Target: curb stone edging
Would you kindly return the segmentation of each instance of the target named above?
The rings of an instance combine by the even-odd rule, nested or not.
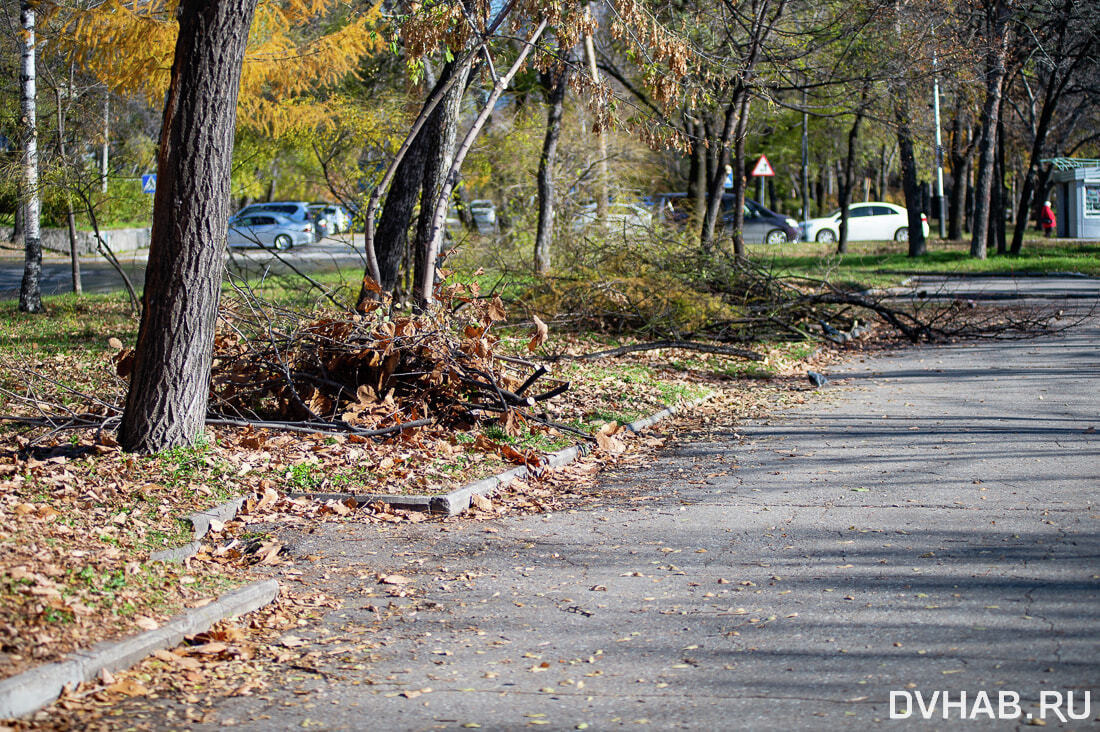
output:
[[[202,540],[209,531],[212,520],[217,520],[223,523],[233,519],[245,501],[245,497],[238,497],[207,510],[191,514],[188,518],[193,527],[193,540],[184,546],[153,552],[148,561],[182,562],[198,553]]]
[[[342,501],[351,499],[361,504],[380,502],[399,508],[418,510],[448,516],[454,516],[468,509],[474,495],[488,497],[501,486],[510,483],[513,479],[539,473],[544,469],[561,467],[587,454],[590,450],[587,444],[579,443],[548,455],[542,465],[533,469],[526,466],[519,466],[489,477],[472,482],[443,495],[410,495],[398,496],[385,494],[329,493],[290,492],[285,495],[292,498],[310,498],[323,501],[334,500]],[[694,407],[713,398],[718,392],[712,392],[679,405],[667,407],[647,417],[641,418],[623,426],[627,430],[637,433],[668,417]]]
[[[515,478],[522,478],[529,474],[537,475],[547,467],[555,468],[564,466],[585,455],[589,452],[588,444],[580,443],[550,454],[543,465],[533,469],[526,466],[520,466],[491,477],[471,483],[441,496],[431,497],[430,512],[454,516],[468,509],[475,494],[486,498],[498,488],[509,483]],[[624,425],[624,429],[638,433],[671,416],[710,400],[718,393],[712,391],[705,395],[681,404],[667,407],[653,414]]]
[[[111,672],[129,668],[153,652],[178,645],[186,636],[203,632],[222,619],[247,613],[266,605],[275,599],[280,587],[275,579],[253,583],[221,595],[207,605],[187,611],[171,619],[161,627],[118,641],[101,643],[89,649],[74,652],[68,660],[39,666],[0,682],[0,719],[14,718],[33,713],[57,699],[66,687],[93,680],[104,670]]]

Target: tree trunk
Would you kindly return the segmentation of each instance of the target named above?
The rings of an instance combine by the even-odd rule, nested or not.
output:
[[[68,231],[70,254],[72,288],[75,295],[79,296],[83,294],[75,221],[71,192],[68,180],[68,165],[64,134],[64,115],[62,105],[62,98],[60,89],[55,89],[58,145],[58,160],[61,168],[65,187],[66,219]],[[71,81],[72,67],[70,67],[70,91],[73,87]]]
[[[548,24],[548,19],[543,19],[530,33],[508,71],[498,77],[481,111],[471,125],[461,142],[454,151],[453,158],[446,172],[431,219],[425,248],[424,269],[414,294],[420,306],[430,305],[434,298],[434,283],[437,258],[442,244],[447,207],[452,191],[457,187],[461,167],[474,142],[485,125],[501,96],[524,63]]]
[[[987,255],[987,242],[989,235],[991,194],[994,181],[996,134],[999,119],[1007,49],[1007,11],[999,1],[994,4],[991,32],[988,41],[990,45],[986,78],[986,96],[982,113],[979,163],[975,183],[973,235],[970,252],[973,257],[985,259]]]
[[[993,244],[998,255],[1003,255],[1007,254],[1005,223],[1006,215],[1005,172],[1004,128],[1002,119],[998,120],[995,171],[991,209],[991,232]]]
[[[688,230],[693,235],[698,235],[706,210],[708,172],[707,163],[706,128],[702,122],[697,121],[690,124],[693,138],[692,145],[691,162],[687,192],[688,204],[692,213],[689,221]]]
[[[100,161],[101,193],[108,193],[109,156],[110,144],[109,146],[110,120],[110,93],[108,89],[105,93],[103,112],[103,140],[100,153]]]
[[[211,362],[221,284],[230,191],[230,177],[240,73],[256,0],[182,0],[177,14],[179,31],[161,131],[150,253],[143,299],[143,309],[126,406],[118,437],[125,450],[153,453],[194,442],[203,429],[208,401]]]
[[[597,121],[596,126],[598,162],[596,167],[597,173],[597,179],[595,189],[597,219],[602,227],[606,222],[609,202],[609,181],[607,143],[607,136],[601,124]],[[598,88],[600,83],[600,77],[595,52],[593,35],[589,33],[584,36],[583,43],[587,59],[590,74],[593,85]],[[591,3],[585,8],[590,19],[592,12]]]
[[[713,247],[716,227],[721,215],[725,190],[725,170],[726,160],[729,153],[729,146],[737,121],[737,111],[740,101],[740,96],[746,92],[739,85],[726,109],[723,127],[720,137],[711,141],[714,158],[713,166],[708,165],[707,206],[700,233],[700,246],[703,252],[709,252]],[[743,171],[733,169],[734,193],[738,187],[738,180]]]
[[[949,151],[951,179],[951,202],[949,210],[948,238],[952,240],[962,239],[962,230],[965,217],[966,192],[970,169],[970,155],[973,145],[973,135],[972,126],[968,123],[964,129],[962,123],[962,108],[961,101],[957,101],[950,131],[950,147]],[[961,140],[965,135],[966,143]]]
[[[903,192],[908,216],[908,257],[918,257],[926,254],[926,244],[923,232],[921,195],[913,149],[913,145],[909,123],[908,100],[904,97],[906,91],[902,90],[895,104],[895,119],[897,127],[898,150],[902,173]]]
[[[1016,215],[1016,222],[1010,250],[1012,255],[1019,255],[1022,250],[1022,241],[1029,223],[1029,219],[1032,209],[1032,201],[1036,188],[1036,182],[1041,162],[1042,152],[1057,105],[1060,100],[1065,81],[1055,89],[1056,72],[1051,70],[1051,75],[1045,90],[1043,103],[1031,148],[1028,166],[1023,182]],[[1068,80],[1068,75],[1063,79]]]
[[[746,89],[742,95],[735,133],[733,158],[731,164],[733,172],[733,225],[732,240],[734,255],[738,258],[743,258],[745,254],[745,245],[743,232],[744,224],[745,191],[746,185],[745,141],[747,136],[748,116],[751,99]]]
[[[21,28],[20,39],[21,61],[21,122],[23,142],[22,183],[24,222],[23,236],[25,260],[20,292],[19,311],[38,314],[44,310],[41,295],[41,283],[42,255],[40,227],[40,195],[39,191],[36,110],[35,15],[34,6],[26,0],[21,3]]]
[[[450,207],[450,188],[444,193],[446,179],[451,169],[454,158],[460,109],[470,71],[469,62],[459,69],[454,61],[446,64],[440,75],[440,81],[445,83],[455,74],[459,77],[434,112],[430,121],[423,131],[426,142],[421,184],[420,208],[413,248],[414,270],[414,282],[422,282],[426,276],[426,268],[430,267],[434,270],[435,263],[430,251],[433,245],[433,217],[438,206],[443,205],[445,214]],[[442,235],[440,241],[435,243],[435,252],[440,250]],[[441,204],[440,195],[446,195],[449,199]]]
[[[421,131],[400,162],[386,198],[375,237],[375,243],[380,279],[378,284],[384,292],[393,292],[397,285],[401,263],[408,248],[408,230],[422,185],[424,161],[427,154],[427,136]],[[430,126],[430,120],[425,126]]]
[[[569,56],[566,49],[560,49],[566,62],[556,74],[551,74],[552,83],[548,91],[548,105],[546,129],[538,171],[538,203],[539,207],[534,256],[534,267],[537,274],[544,275],[549,272],[551,265],[551,247],[555,210],[555,186],[554,171],[558,141],[560,136],[564,100],[568,86]],[[694,156],[691,161],[695,164],[696,160]]]
[[[843,254],[847,252],[848,232],[849,206],[853,185],[854,170],[859,130],[864,116],[863,104],[869,91],[865,85],[861,100],[861,106],[857,111],[848,135],[848,145],[847,154],[843,171],[843,178],[839,186],[838,197],[841,216],[837,249],[838,253]]]

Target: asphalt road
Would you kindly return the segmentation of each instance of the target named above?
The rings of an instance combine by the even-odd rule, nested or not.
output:
[[[266,272],[278,275],[293,272],[287,263],[305,272],[329,271],[340,268],[350,268],[360,272],[365,264],[361,248],[353,248],[345,238],[331,238],[286,252],[273,252],[260,249],[236,249],[227,261],[230,271],[246,271],[257,276]],[[83,287],[86,292],[112,292],[124,289],[123,279],[103,258],[98,256],[83,258],[81,266]],[[42,290],[45,297],[73,291],[69,259],[50,254],[43,263]],[[23,272],[22,260],[13,256],[0,258],[0,299],[18,298]],[[144,282],[144,272],[148,251],[118,253],[119,259],[139,294]]]
[[[995,717],[1018,693],[1020,713],[1052,727],[1095,728],[1100,714],[1100,556],[1100,319],[1068,332],[1042,339],[917,348],[836,367],[820,397],[765,422],[719,425],[661,453],[657,461],[604,479],[605,502],[575,510],[485,522],[406,524],[381,534],[377,525],[321,525],[313,533],[286,537],[297,555],[321,555],[316,563],[301,562],[303,586],[342,596],[344,607],[304,634],[318,639],[323,677],[288,667],[260,694],[216,701],[213,722],[253,730],[304,728],[409,730],[546,726],[551,729],[835,729],[839,728],[938,729],[958,727],[960,711],[932,701],[932,694],[967,692],[966,717],[985,691]],[[412,579],[418,599],[379,599],[375,573],[396,571]],[[145,722],[168,727],[182,718],[186,702],[168,697]],[[966,729],[1013,729],[1028,722],[989,718],[982,707]],[[368,643],[370,650],[333,650],[330,639]],[[896,712],[913,711],[908,719],[890,720],[892,693]],[[917,693],[933,717],[921,719]]]

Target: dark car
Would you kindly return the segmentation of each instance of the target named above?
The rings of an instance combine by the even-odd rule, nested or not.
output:
[[[753,200],[745,198],[743,236],[746,242],[776,244],[798,241],[800,236],[798,222],[793,219],[774,212]],[[656,197],[659,206],[658,215],[659,220],[670,222],[680,222],[689,219],[694,202],[686,193],[663,193]],[[732,210],[737,197],[731,193],[724,193],[722,199],[722,222],[724,227],[731,228],[734,218]]]

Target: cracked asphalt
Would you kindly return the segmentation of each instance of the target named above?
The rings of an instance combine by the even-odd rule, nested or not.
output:
[[[214,724],[259,730],[297,728],[412,730],[544,726],[553,729],[827,729],[862,726],[937,729],[957,726],[959,712],[891,721],[889,693],[982,692],[1018,691],[1021,711],[1052,727],[1095,729],[1100,712],[1100,506],[1100,319],[1066,333],[1039,339],[917,348],[837,366],[820,398],[757,423],[720,425],[660,452],[652,464],[603,477],[604,502],[555,513],[482,522],[425,523],[380,530],[377,525],[324,525],[295,539],[296,553],[321,555],[303,577],[304,585],[342,596],[344,604],[311,633],[317,650],[369,640],[370,650],[329,652],[314,673],[290,667],[261,694],[217,701]],[[1092,694],[1086,718],[1066,721],[1036,705],[1043,690],[1074,694],[1073,714],[1082,715],[1085,691]],[[376,572],[399,572],[411,579],[417,598],[380,598]],[[967,728],[1012,729],[1027,724],[979,716]],[[167,699],[159,710],[164,727],[179,719],[184,703]]]

